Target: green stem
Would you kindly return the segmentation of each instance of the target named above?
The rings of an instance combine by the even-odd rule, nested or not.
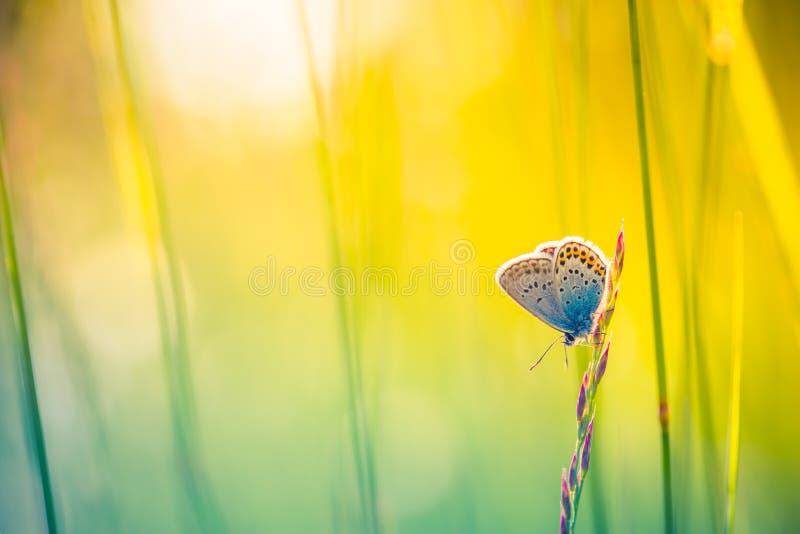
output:
[[[175,454],[185,493],[201,531],[217,532],[225,529],[220,509],[212,492],[197,449],[196,415],[195,398],[186,331],[186,308],[183,284],[172,240],[162,182],[158,175],[152,143],[146,137],[141,116],[137,107],[123,40],[117,0],[108,0],[115,57],[120,74],[126,119],[128,123],[131,140],[142,153],[137,171],[146,228],[149,259],[154,283],[164,364],[174,435]],[[166,272],[161,270],[162,256]],[[171,323],[170,310],[173,315]]]
[[[712,530],[718,532],[718,482],[720,478],[714,428],[706,352],[701,335],[702,327],[701,301],[699,273],[703,272],[703,256],[699,254],[690,255],[692,259],[691,311],[692,315],[696,373],[696,395],[701,435],[704,444],[703,453],[707,499],[707,504]],[[704,107],[700,153],[700,159],[697,196],[694,225],[695,229],[691,250],[701,250],[706,241],[704,216],[708,213],[707,204],[709,196],[712,192],[714,180],[715,159],[718,153],[719,108],[720,94],[720,68],[711,61],[707,60]]]
[[[628,0],[628,15],[635,102],[644,209],[646,231],[648,246],[648,257],[650,276],[651,296],[659,404],[659,418],[661,429],[662,469],[665,530],[667,534],[674,533],[670,448],[668,423],[669,411],[667,392],[666,373],[658,280],[655,233],[650,176],[642,69],[638,22],[637,4],[636,0]]]
[[[360,354],[358,350],[351,306],[346,295],[338,295],[336,299],[338,327],[345,372],[349,418],[362,520],[364,530],[376,533],[381,532],[377,504],[374,465],[365,410],[361,377]],[[326,117],[322,87],[315,64],[309,27],[303,0],[297,0],[297,6],[305,48],[307,65],[320,134],[318,156],[326,202],[329,234],[329,244],[332,263],[336,266],[342,265],[343,245],[339,229],[334,164],[329,145],[329,125]],[[341,12],[338,23],[342,23]]]
[[[579,422],[577,432],[577,436],[574,453],[579,466],[580,460],[581,449],[587,433],[589,421],[592,421],[596,416],[597,394],[597,387],[595,384],[594,375],[596,368],[604,347],[607,341],[608,336],[604,334],[600,343],[596,345],[592,352],[586,371],[589,375],[589,382],[590,386],[586,392],[587,397],[586,401],[587,405],[585,419],[583,422]],[[575,528],[581,496],[587,473],[581,473],[577,480],[577,484],[572,497],[572,510],[568,525],[568,532],[573,533]],[[599,526],[605,527],[605,516]],[[605,323],[604,329],[611,325],[609,323]],[[591,448],[594,449],[594,443]],[[597,521],[595,527],[597,530]]]
[[[727,500],[725,533],[732,534],[734,529],[735,511],[739,458],[741,406],[741,367],[743,347],[744,280],[744,253],[742,212],[737,210],[734,221],[734,264],[735,271],[733,293],[732,320],[732,356],[730,412],[729,426]]]
[[[0,208],[2,212],[4,255],[9,284],[12,311],[17,329],[20,352],[20,364],[29,423],[34,445],[49,533],[54,534],[58,531],[56,514],[43,426],[38,402],[25,307],[19,272],[19,267],[5,169],[4,133],[1,116],[0,119]]]

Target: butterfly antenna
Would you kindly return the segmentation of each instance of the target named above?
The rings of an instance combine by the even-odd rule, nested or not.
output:
[[[566,348],[566,344],[564,345],[565,363],[565,368],[568,368],[568,357]]]
[[[557,336],[551,343],[544,352],[538,359],[529,369],[529,371],[531,371],[542,361],[545,356],[549,351],[555,344],[558,341],[563,339],[563,336]]]

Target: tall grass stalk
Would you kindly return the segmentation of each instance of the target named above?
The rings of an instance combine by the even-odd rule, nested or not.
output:
[[[120,114],[123,126],[121,132],[107,125],[109,136],[118,135],[123,139],[109,139],[110,143],[125,144],[131,155],[138,205],[140,210],[154,286],[163,361],[173,433],[175,462],[194,522],[199,530],[217,532],[225,529],[220,509],[212,492],[198,449],[195,397],[186,330],[186,307],[183,283],[173,242],[163,187],[153,143],[149,137],[137,101],[123,39],[118,5],[116,0],[108,0],[105,8],[91,0],[84,0],[88,31],[95,42],[95,52],[99,64],[103,63],[104,46],[111,46],[110,65],[97,65],[111,71],[114,87],[100,88],[109,92],[118,91],[116,102],[120,109],[108,109],[107,123],[114,122],[110,114]],[[109,30],[101,29],[100,16],[108,18]],[[132,170],[122,168],[127,162],[118,162],[118,173],[126,173]],[[101,41],[104,34],[108,42]]]
[[[688,515],[687,510],[693,501],[691,497],[692,485],[692,470],[694,451],[693,407],[694,361],[693,354],[694,348],[693,335],[691,279],[691,262],[687,260],[687,251],[685,198],[681,185],[674,135],[668,127],[668,86],[665,82],[654,3],[649,1],[643,5],[640,15],[641,35],[644,44],[642,54],[648,66],[644,73],[648,92],[648,99],[655,153],[660,169],[661,180],[672,222],[671,226],[681,285],[681,315],[683,319],[682,344],[683,353],[682,372],[678,374],[682,383],[676,388],[681,396],[680,409],[683,422],[683,453],[680,464],[681,472],[679,494],[686,496],[684,514]]]
[[[744,284],[743,216],[741,211],[736,211],[734,218],[734,237],[733,256],[734,270],[732,320],[732,339],[731,352],[732,356],[730,398],[728,449],[727,497],[725,533],[732,534],[734,530],[735,512],[739,459],[741,408],[741,371],[743,347]]]
[[[336,297],[338,327],[344,362],[349,417],[363,529],[375,533],[380,532],[380,520],[378,512],[373,458],[365,408],[359,351],[355,326],[353,305],[344,294]],[[336,266],[342,265],[344,245],[339,227],[339,215],[336,182],[337,173],[331,146],[332,139],[331,122],[325,106],[324,94],[314,56],[310,30],[303,0],[295,0],[305,46],[307,65],[319,130],[318,156],[324,194],[326,200],[331,261]],[[339,3],[339,25],[343,24],[343,4]],[[340,63],[337,69],[341,75],[343,67]],[[339,55],[337,61],[344,61]]]
[[[800,212],[796,208],[800,203],[800,184],[782,118],[753,39],[746,25],[742,25],[741,34],[736,41],[735,55],[729,68],[731,96],[740,119],[739,124],[747,142],[747,148],[759,182],[760,188],[768,207],[769,221],[782,244],[780,257],[787,270],[794,274],[788,278],[787,283],[796,306],[800,303],[800,247],[796,246],[797,240],[796,228],[800,227]]]
[[[44,431],[40,411],[34,370],[30,346],[29,333],[23,293],[19,272],[19,267],[7,181],[6,171],[4,125],[0,114],[0,210],[2,210],[3,240],[3,252],[8,279],[12,313],[17,331],[19,347],[20,369],[23,380],[23,395],[30,434],[33,442],[45,510],[48,532],[54,534],[58,532],[56,512]]]
[[[32,282],[35,286],[44,288],[44,299],[42,303],[57,325],[58,337],[62,345],[65,356],[65,362],[73,389],[82,403],[82,407],[87,415],[83,428],[91,437],[92,448],[91,454],[95,457],[100,468],[98,474],[98,484],[94,506],[86,515],[97,530],[114,530],[119,524],[119,504],[115,498],[117,490],[112,474],[113,462],[107,426],[102,413],[101,392],[98,379],[92,364],[91,355],[80,335],[80,330],[73,319],[73,315],[64,305],[55,293],[52,282],[47,280],[44,272],[37,270],[31,273]]]
[[[715,434],[707,357],[701,333],[703,332],[700,289],[701,285],[700,273],[704,272],[702,254],[697,253],[690,256],[691,273],[690,284],[692,326],[696,373],[696,382],[695,387],[703,449],[703,458],[707,499],[706,501],[713,531],[718,531],[718,490],[720,478],[719,461],[715,440]],[[701,137],[699,174],[697,179],[696,204],[694,212],[694,235],[692,239],[692,250],[702,251],[707,240],[706,231],[707,214],[713,214],[715,210],[709,210],[709,198],[713,196],[720,180],[717,172],[720,149],[721,93],[724,89],[724,74],[721,67],[708,60],[705,87],[705,96]]]
[[[674,533],[669,426],[669,410],[666,371],[663,339],[654,220],[652,201],[643,81],[637,6],[636,0],[628,0],[628,15],[637,127],[643,196],[643,202],[648,250],[648,258],[650,277],[651,296],[659,404],[659,419],[661,430],[663,501],[664,508],[665,532],[669,534]]]

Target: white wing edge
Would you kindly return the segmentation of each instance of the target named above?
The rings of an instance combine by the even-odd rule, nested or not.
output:
[[[500,283],[500,278],[503,272],[504,272],[513,265],[521,261],[531,259],[552,259],[552,257],[546,254],[542,254],[539,250],[534,252],[526,253],[513,258],[503,263],[497,270],[495,276],[495,280],[498,286],[507,294],[509,294]]]

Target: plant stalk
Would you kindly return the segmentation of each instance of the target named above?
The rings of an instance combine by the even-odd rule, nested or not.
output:
[[[374,463],[371,447],[361,376],[360,356],[357,344],[357,335],[355,330],[353,303],[348,301],[346,295],[336,295],[338,329],[344,363],[350,428],[363,528],[365,532],[380,533],[380,522],[377,504]],[[325,111],[324,94],[314,58],[309,25],[303,0],[295,0],[300,21],[319,132],[318,157],[327,209],[330,254],[332,263],[337,267],[342,264],[344,246],[339,228],[335,179],[336,171],[330,145],[331,136],[329,119]],[[343,23],[342,4],[339,4],[339,24]]]
[[[668,534],[674,533],[669,426],[669,411],[661,313],[654,221],[652,201],[644,95],[637,4],[636,0],[628,0],[628,15],[637,127],[646,233],[647,237],[653,323],[659,404],[659,419],[661,431],[663,499],[665,531]]]
[[[16,247],[6,174],[5,145],[2,117],[0,117],[0,208],[2,212],[4,258],[8,278],[11,306],[18,337],[19,347],[20,367],[23,380],[24,395],[29,426],[34,445],[47,524],[48,532],[54,534],[58,532],[53,490],[50,475],[45,437],[37,394],[35,376],[32,359],[25,306],[19,271],[19,264]]]
[[[89,31],[103,34],[96,27],[100,16],[107,17],[110,28],[108,42],[96,42],[98,62],[102,60],[102,46],[111,47],[109,62],[113,61],[115,67],[109,67],[119,82],[119,110],[111,110],[121,114],[124,127],[124,136],[133,156],[132,173],[136,186],[135,193],[142,216],[145,238],[154,287],[162,355],[173,435],[173,451],[178,472],[193,520],[198,530],[214,532],[225,530],[223,517],[208,480],[197,445],[197,420],[191,364],[188,351],[186,307],[183,283],[173,243],[162,180],[158,173],[155,150],[146,130],[137,102],[122,34],[121,20],[117,0],[107,0],[107,11],[99,9],[100,3],[86,0],[84,4]]]
[[[727,500],[725,533],[732,534],[734,530],[735,510],[738,475],[741,414],[741,371],[743,347],[744,284],[743,216],[741,211],[737,211],[734,220],[734,238],[733,257],[735,270],[734,275],[732,318],[732,348],[731,391],[729,425]]]

